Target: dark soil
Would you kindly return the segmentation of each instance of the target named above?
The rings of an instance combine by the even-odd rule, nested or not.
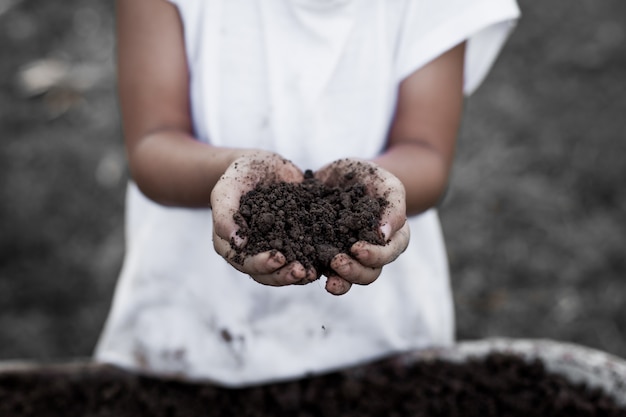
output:
[[[288,382],[241,389],[228,389],[205,384],[165,380],[131,374],[112,368],[85,369],[79,372],[44,371],[36,373],[15,372],[0,376],[0,413],[3,417],[98,416],[207,416],[287,416],[291,417],[440,416],[522,417],[583,416],[626,416],[626,411],[598,390],[571,384],[561,377],[546,372],[541,361],[527,362],[513,355],[493,354],[484,359],[457,364],[442,361],[420,362],[407,366],[390,359],[334,373]]]
[[[298,261],[307,269],[313,267],[320,274],[326,275],[331,272],[330,263],[333,257],[340,252],[349,253],[350,247],[357,241],[365,241],[380,245],[386,244],[378,230],[382,213],[388,202],[383,198],[377,198],[369,195],[365,185],[354,181],[354,178],[347,178],[345,185],[329,186],[316,179],[311,171],[306,170],[303,182],[299,183],[275,182],[267,184],[260,184],[241,198],[239,211],[234,217],[240,227],[239,235],[248,239],[243,253],[251,255],[274,250],[282,252],[288,261]]]

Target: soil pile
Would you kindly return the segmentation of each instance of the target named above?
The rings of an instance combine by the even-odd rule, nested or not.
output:
[[[196,416],[216,417],[220,416],[359,417],[373,416],[416,417],[421,416],[542,417],[565,416],[592,416],[625,417],[626,410],[617,406],[614,401],[599,391],[570,383],[562,377],[548,373],[540,361],[528,363],[513,355],[493,354],[483,359],[457,364],[442,361],[420,362],[407,366],[390,359],[342,371],[300,380],[242,389],[226,389],[207,384],[188,383],[138,376],[112,368],[88,369],[78,372],[11,373],[0,375],[0,413],[3,417],[98,416],[153,416],[157,417]]]
[[[267,184],[260,184],[241,198],[239,212],[235,214],[235,219],[240,227],[239,235],[247,238],[248,242],[242,253],[252,255],[267,251],[277,250],[284,254],[288,262],[297,260],[306,268],[314,267],[318,274],[325,275],[330,272],[330,262],[337,253],[343,252],[348,253],[351,246],[356,242],[361,240],[380,245],[386,244],[378,231],[382,213],[388,202],[383,198],[378,198],[368,195],[365,185],[348,178],[342,186],[328,186],[315,178],[312,172],[307,170],[303,182],[299,183],[276,182]]]

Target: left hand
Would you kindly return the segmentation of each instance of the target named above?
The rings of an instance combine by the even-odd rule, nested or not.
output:
[[[297,261],[287,263],[284,255],[277,251],[268,251],[253,255],[249,255],[234,249],[233,244],[241,249],[245,247],[247,240],[238,235],[239,226],[235,222],[234,214],[239,210],[240,198],[260,183],[275,182],[280,181],[297,183],[303,181],[303,174],[299,168],[281,156],[272,152],[253,150],[243,154],[230,165],[216,184],[211,193],[211,203],[213,214],[213,241],[215,250],[219,254],[236,269],[251,276],[256,281],[265,285],[278,286],[307,283],[316,279],[316,272],[312,270],[307,270]]]
[[[372,196],[383,197],[389,202],[382,215],[379,228],[380,235],[387,244],[383,246],[361,241],[354,243],[350,250],[350,254],[342,253],[337,254],[331,261],[331,267],[336,274],[328,277],[326,284],[326,290],[332,294],[339,295],[346,293],[353,284],[367,285],[376,280],[380,274],[383,266],[395,260],[408,246],[410,235],[409,227],[406,221],[406,196],[405,189],[401,181],[391,173],[372,162],[364,160],[347,158],[335,161],[323,167],[315,173],[315,177],[327,185],[332,186],[342,185],[357,182],[364,184],[367,190]]]

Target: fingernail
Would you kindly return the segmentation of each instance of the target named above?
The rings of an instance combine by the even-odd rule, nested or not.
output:
[[[350,288],[350,284],[343,280],[334,277],[328,280],[326,286],[326,290],[330,293],[334,295],[342,295],[346,293]]]
[[[369,251],[366,249],[361,245],[357,246],[352,252],[353,257],[360,261],[364,259],[368,256]]]
[[[238,232],[233,232],[231,235],[231,244],[235,245],[237,247],[242,247],[245,241],[244,239],[239,236]]]
[[[291,277],[296,281],[299,281],[305,278],[306,278],[306,271],[302,265],[294,265],[290,273]]]
[[[344,257],[341,257],[339,261],[337,261],[337,264],[335,269],[338,274],[339,272],[339,275],[345,275],[350,269],[350,261]]]
[[[306,271],[306,279],[308,282],[312,282],[320,278],[320,276],[316,273],[315,269],[311,268]]]
[[[277,268],[283,266],[283,265],[285,261],[284,256],[279,252],[275,252],[270,254],[269,263],[270,261],[271,266]]]

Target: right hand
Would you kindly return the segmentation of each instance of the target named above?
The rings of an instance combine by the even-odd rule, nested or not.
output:
[[[234,215],[239,211],[240,198],[245,194],[255,188],[256,184],[280,181],[297,183],[303,181],[303,172],[291,162],[277,154],[265,151],[250,151],[237,159],[229,166],[213,189],[211,195],[211,205],[213,213],[213,241],[215,250],[236,269],[251,276],[254,280],[264,285],[277,286],[313,282],[317,277],[316,272],[312,270],[307,270],[297,261],[287,264],[285,256],[281,253],[276,251],[263,252],[252,256],[236,250],[231,245],[243,250],[246,244],[246,239],[241,237],[237,233],[239,229],[234,219]]]
[[[345,158],[333,162],[323,167],[315,173],[315,177],[330,187],[345,186],[356,181],[365,185],[371,196],[385,198],[389,203],[382,214],[378,232],[385,244],[379,245],[361,241],[354,243],[350,249],[350,253],[339,253],[332,260],[330,265],[334,273],[329,275],[326,284],[326,289],[330,294],[341,295],[347,292],[353,284],[366,285],[370,284],[378,278],[382,270],[383,266],[395,260],[407,247],[410,237],[409,225],[406,221],[406,193],[402,182],[395,176],[375,163],[370,161],[351,158]],[[353,175],[347,176],[348,172]]]

